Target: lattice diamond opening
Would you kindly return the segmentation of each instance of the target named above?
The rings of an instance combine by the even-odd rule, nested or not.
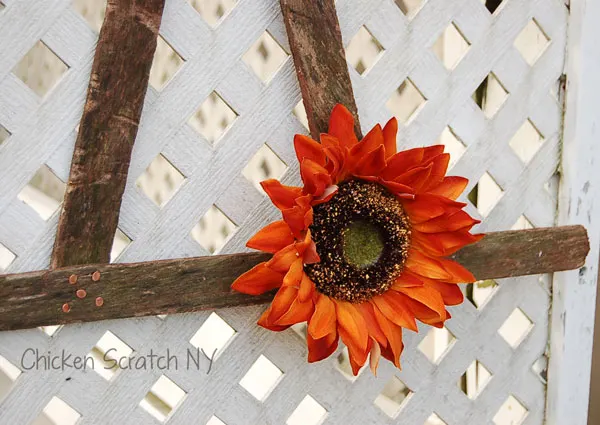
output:
[[[235,6],[238,0],[190,0],[191,5],[210,26],[214,27],[218,26],[221,22],[231,11]]]
[[[486,217],[498,202],[504,193],[502,189],[491,176],[489,173],[485,172],[477,183],[468,195],[469,201],[475,206],[482,216]]]
[[[400,122],[406,125],[415,118],[420,110],[426,104],[426,98],[408,77],[397,89],[387,101],[386,106]]]
[[[513,311],[498,330],[498,332],[507,343],[513,348],[517,348],[520,344],[530,332],[533,327],[533,323],[524,313],[520,308],[515,308]]]
[[[184,59],[180,55],[160,34],[157,40],[157,44],[150,72],[149,80],[149,84],[157,90],[159,91],[163,89],[178,71],[184,63]]]
[[[325,420],[327,413],[326,409],[317,402],[314,398],[307,394],[286,421],[286,425],[320,425]]]
[[[260,355],[239,383],[243,388],[259,401],[264,401],[283,377],[283,372],[264,355]]]
[[[30,206],[42,219],[47,220],[58,210],[60,205],[63,201],[66,184],[59,179],[47,165],[42,165],[24,188],[19,192],[18,199]]]
[[[106,331],[99,341],[96,344],[87,356],[92,359],[93,370],[106,380],[111,380],[123,369],[129,369],[129,360],[134,352],[132,348],[110,331]]]
[[[497,425],[519,425],[523,423],[528,413],[527,408],[518,400],[514,396],[510,395],[493,418],[493,423]]]
[[[13,262],[16,258],[16,254],[15,254],[7,247],[4,244],[0,243],[0,271],[2,272],[8,269],[8,268]]]
[[[190,340],[190,344],[200,350],[209,359],[216,360],[219,356],[232,340],[235,335],[236,331],[219,316],[213,312],[209,316]]]
[[[260,184],[263,181],[269,179],[279,179],[284,173],[288,167],[267,144],[263,144],[261,147],[242,170],[242,174],[247,180],[251,182],[258,191],[264,192]]]
[[[267,84],[281,67],[288,57],[287,53],[267,30],[253,44],[243,56],[242,59],[264,83]]]
[[[346,48],[346,57],[348,61],[360,75],[366,74],[375,64],[384,53],[384,48],[376,38],[371,33],[366,26],[361,26]]]
[[[428,359],[432,364],[439,364],[443,358],[452,348],[456,341],[455,337],[446,327],[440,328],[431,327],[423,339],[418,346],[418,348]]]
[[[11,390],[18,377],[21,375],[21,371],[14,365],[1,355],[0,358],[0,403],[4,398]]]
[[[471,302],[476,308],[481,309],[485,306],[497,290],[498,286],[494,280],[485,280],[481,281],[478,281],[474,283],[465,285],[464,288],[465,294],[465,298]]]
[[[381,393],[377,397],[374,402],[375,405],[391,418],[396,418],[402,409],[405,407],[413,393],[398,377],[394,376],[386,383]]]
[[[307,115],[305,107],[302,98],[296,105],[293,110],[292,112],[293,114],[304,127],[308,130],[309,130],[308,118]]]
[[[187,393],[171,380],[163,374],[152,387],[140,404],[143,409],[161,422],[165,423],[172,414],[179,406]]]
[[[424,424],[425,425],[447,425],[447,423],[442,420],[437,414],[433,413],[429,417]]]
[[[455,22],[451,22],[446,28],[434,44],[432,48],[437,57],[448,70],[454,69],[470,48],[470,43],[458,27]]]
[[[515,40],[514,45],[529,65],[533,66],[547,48],[551,41],[534,17],[528,23]]]
[[[488,369],[480,362],[478,360],[474,360],[469,366],[465,372],[458,381],[457,385],[466,396],[473,400],[477,398],[484,388],[489,382],[492,377],[492,375]]]
[[[220,209],[213,204],[191,232],[192,238],[211,254],[218,253],[235,231],[237,227],[235,223],[226,216]]]
[[[45,43],[40,40],[36,43],[12,70],[13,73],[39,96],[43,97],[56,85],[63,75],[68,69],[68,65],[59,58]]]
[[[521,215],[517,220],[513,226],[512,225],[511,230],[521,230],[530,229],[534,228],[534,227],[530,221],[523,215]]]
[[[410,18],[414,17],[421,8],[425,0],[395,0],[396,4],[405,15]]]
[[[192,128],[196,130],[201,135],[211,144],[217,143],[226,133],[234,123],[238,115],[225,101],[216,91],[213,91],[206,100],[202,103],[200,107],[190,118],[188,122]]]
[[[113,262],[119,258],[119,257],[131,243],[132,239],[124,233],[121,229],[117,228],[114,239],[113,238],[113,243],[110,255],[110,262]]]
[[[59,330],[63,328],[63,325],[52,325],[48,326],[42,326],[37,329],[39,329],[43,332],[50,337],[53,337]]]
[[[472,96],[473,99],[483,112],[485,116],[489,119],[493,118],[505,102],[509,93],[494,73],[490,73],[480,84]]]
[[[207,425],[227,425],[217,417],[213,415],[206,424]]]
[[[458,161],[462,156],[466,150],[466,146],[454,132],[450,126],[446,126],[440,136],[437,142],[445,146],[445,152],[449,153],[450,155],[449,169],[451,169]]]
[[[184,181],[186,177],[162,154],[158,154],[142,174],[136,179],[136,186],[150,199],[159,207],[163,206],[173,197]]]
[[[510,146],[520,159],[527,164],[533,157],[544,143],[545,139],[541,133],[529,118],[527,119],[511,139],[509,143]]]
[[[548,364],[549,360],[546,354],[544,354],[532,365],[532,369],[541,381],[542,383],[547,384]]]
[[[494,14],[499,7],[504,4],[504,0],[480,0],[486,7],[490,13]]]
[[[100,33],[101,26],[105,16],[106,5],[106,1],[72,0],[72,6],[76,12],[77,12],[85,19],[88,24],[96,33]]]
[[[0,126],[0,145],[6,141],[11,135],[11,133],[5,128],[1,125]]]
[[[82,416],[78,412],[62,400],[55,396],[50,401],[44,408],[42,413],[38,416],[34,422],[34,425],[75,425]]]

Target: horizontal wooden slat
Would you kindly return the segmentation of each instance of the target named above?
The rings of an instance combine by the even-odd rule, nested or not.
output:
[[[141,316],[189,312],[209,309],[266,303],[272,299],[272,293],[254,297],[234,292],[230,289],[231,283],[241,274],[260,262],[268,259],[271,255],[259,253],[238,254],[155,261],[142,263],[74,266],[60,269],[0,276],[0,330],[13,330],[40,326]],[[586,230],[580,226],[561,227],[490,233],[481,241],[460,251],[454,258],[472,271],[478,279],[488,279],[553,272],[579,268],[583,265],[589,248]],[[76,291],[84,288],[88,295],[83,299],[77,298]],[[63,313],[62,308],[66,302],[72,307],[69,313]],[[97,308],[95,299],[102,296],[104,304]],[[68,282],[76,280],[72,276],[77,276],[75,285]],[[95,280],[91,276],[97,272]]]

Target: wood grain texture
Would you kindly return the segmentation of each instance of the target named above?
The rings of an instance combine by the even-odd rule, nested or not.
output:
[[[95,54],[86,101],[72,160],[69,178],[51,261],[51,268],[80,264],[108,262],[116,229],[132,151],[139,124],[164,5],[164,0],[108,0],[105,19],[100,34]]]
[[[258,263],[270,259],[270,254],[256,253],[244,253],[126,264],[84,265],[52,270],[0,276],[0,330],[11,330],[48,325],[152,315],[190,312],[208,309],[267,303],[274,295],[250,296],[231,291],[230,285],[238,276]],[[586,230],[580,226],[489,233],[481,242],[457,252],[454,258],[473,272],[478,279],[490,279],[551,272],[579,268],[584,263],[589,247]],[[84,288],[88,296],[83,300],[76,298],[76,291]],[[71,310],[68,314],[62,313],[62,305],[69,303]],[[96,297],[103,297],[103,307],[95,307]],[[98,271],[101,279],[95,281],[91,276]],[[70,283],[70,279],[73,275],[77,276],[75,285]]]
[[[313,1],[295,0],[280,0],[283,15],[290,46],[312,137],[318,141],[320,132],[327,132],[329,118],[332,108],[338,103],[344,104],[353,114],[355,119],[355,129],[357,136],[361,134],[358,114],[353,92],[334,0],[317,0]]]

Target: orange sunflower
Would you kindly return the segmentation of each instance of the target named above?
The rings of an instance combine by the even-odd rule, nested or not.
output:
[[[455,201],[467,185],[467,179],[460,177],[445,177],[450,157],[441,145],[396,152],[397,121],[393,118],[382,128],[378,124],[359,142],[354,132],[354,121],[350,111],[338,104],[331,113],[328,133],[321,134],[320,143],[304,135],[296,135],[294,141],[304,187],[285,186],[273,179],[262,182],[262,186],[284,219],[268,224],[247,242],[248,247],[274,254],[270,260],[259,264],[238,278],[232,286],[236,291],[256,295],[279,288],[272,303],[257,323],[270,330],[281,331],[297,323],[307,322],[308,362],[316,362],[329,356],[337,349],[339,337],[347,347],[355,376],[370,355],[370,366],[375,374],[381,355],[400,367],[403,328],[418,331],[416,320],[439,328],[450,315],[444,307],[461,303],[464,296],[457,284],[473,282],[475,277],[459,263],[443,258],[484,236],[471,234],[470,229],[479,222],[462,210],[466,204]]]

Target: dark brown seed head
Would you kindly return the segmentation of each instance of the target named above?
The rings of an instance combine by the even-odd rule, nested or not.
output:
[[[340,184],[337,194],[328,202],[314,207],[314,221],[310,227],[311,233],[321,259],[319,263],[304,266],[306,272],[315,284],[318,291],[328,296],[341,300],[357,303],[365,301],[390,289],[396,278],[400,276],[407,258],[410,241],[410,224],[399,200],[382,186],[376,183],[359,180],[351,180]],[[360,253],[361,246],[354,244],[352,249],[356,252],[347,252],[350,233],[358,228],[372,233],[371,237],[382,243],[364,243],[364,250],[380,250]],[[372,263],[366,265],[363,259],[372,259]],[[358,238],[365,238],[365,233]]]

